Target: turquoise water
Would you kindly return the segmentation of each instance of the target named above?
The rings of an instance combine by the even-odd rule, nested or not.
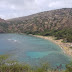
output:
[[[0,34],[0,54],[7,54],[11,55],[10,59],[13,60],[19,60],[17,61],[22,62],[33,65],[37,65],[41,63],[42,61],[42,63],[47,62],[50,64],[52,64],[50,65],[54,67],[61,64],[64,65],[68,63],[69,63],[70,59],[69,57],[65,55],[59,46],[55,44],[50,41],[35,37],[28,35],[20,34],[22,35],[18,34]]]

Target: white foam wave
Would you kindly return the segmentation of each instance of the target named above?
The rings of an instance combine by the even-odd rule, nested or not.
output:
[[[7,39],[10,41],[12,39]]]
[[[11,39],[7,39],[10,40],[8,41],[19,42],[18,40]]]

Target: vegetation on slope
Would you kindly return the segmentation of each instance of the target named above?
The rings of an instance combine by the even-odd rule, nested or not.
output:
[[[8,23],[2,22],[0,22],[0,33],[4,33],[8,32]]]
[[[35,69],[34,69],[28,65],[20,64],[17,62],[13,61],[9,61],[7,60],[8,56],[4,55],[6,56],[2,55],[0,57],[0,72],[71,72],[72,70],[72,63],[71,63],[67,65],[66,66],[66,70],[64,71],[56,69],[51,69],[48,64],[42,64],[41,67],[39,67]]]
[[[56,30],[51,30],[47,31],[47,30],[43,32],[39,33],[34,32],[36,33],[31,33],[33,34],[37,34],[45,36],[54,36],[58,39],[64,39],[64,42],[72,42],[72,28],[66,28],[68,29]]]

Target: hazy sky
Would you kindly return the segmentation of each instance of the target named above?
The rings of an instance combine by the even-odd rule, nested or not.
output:
[[[63,8],[72,8],[72,0],[0,0],[0,17],[6,19],[12,18],[16,17],[25,16],[36,13],[40,12],[45,11],[56,9]]]

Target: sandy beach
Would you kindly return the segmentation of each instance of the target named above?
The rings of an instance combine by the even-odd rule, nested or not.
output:
[[[65,53],[70,56],[72,56],[72,49],[69,47],[72,47],[72,43],[64,43],[63,44],[62,39],[58,40],[55,40],[55,37],[49,36],[45,36],[33,35],[33,36],[41,38],[48,40],[49,40],[60,46],[60,47],[64,52]]]

